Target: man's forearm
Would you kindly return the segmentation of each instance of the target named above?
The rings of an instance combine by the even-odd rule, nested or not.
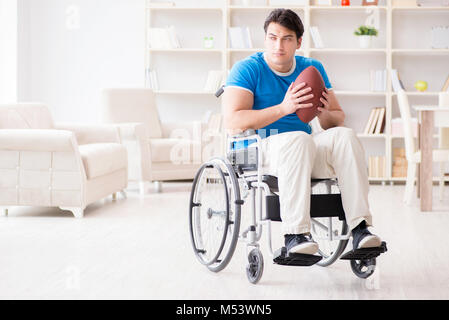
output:
[[[245,131],[249,129],[258,129],[263,128],[278,120],[284,116],[279,104],[271,107],[259,110],[240,110],[235,112],[231,115],[227,117],[226,122],[226,129],[230,130],[232,133],[236,133]]]
[[[344,123],[345,119],[345,115],[343,111],[339,110],[332,110],[328,112],[327,116],[325,116],[319,117],[319,121],[322,128],[325,130],[335,127],[342,126]]]

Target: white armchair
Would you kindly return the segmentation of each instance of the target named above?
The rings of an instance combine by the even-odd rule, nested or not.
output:
[[[137,88],[129,89],[103,89],[102,94],[102,122],[115,124],[119,126],[122,143],[127,147],[130,167],[129,174],[129,180],[139,181],[141,194],[145,193],[147,182],[154,182],[157,192],[161,191],[163,181],[184,180],[193,179],[202,162],[221,152],[221,115],[213,115],[208,123],[194,122],[161,123],[159,117],[154,94],[151,89]]]
[[[127,156],[126,149],[120,144],[118,128],[111,126],[95,126],[68,124],[54,124],[50,112],[46,106],[41,104],[12,104],[10,105],[0,105],[0,206],[4,215],[8,215],[8,209],[15,206],[32,206],[55,207],[71,211],[76,218],[82,218],[87,205],[111,194],[124,190],[127,185]]]

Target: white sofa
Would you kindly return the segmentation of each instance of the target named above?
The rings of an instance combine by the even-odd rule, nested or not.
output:
[[[20,104],[0,105],[0,206],[4,215],[8,215],[8,208],[16,206],[32,206],[55,207],[71,211],[76,218],[82,218],[86,206],[109,195],[122,191],[127,187],[127,150],[120,142],[118,127],[102,125],[54,124],[49,109],[44,104]]]
[[[157,191],[161,191],[163,181],[184,180],[193,179],[200,165],[206,160],[221,153],[222,149],[221,118],[219,114],[212,115],[207,123],[193,122],[160,123],[155,96],[151,89],[141,88],[111,88],[102,90],[102,122],[119,125],[122,143],[127,147],[130,167],[129,180],[140,182],[140,189],[142,194],[147,191],[146,182],[154,182]]]

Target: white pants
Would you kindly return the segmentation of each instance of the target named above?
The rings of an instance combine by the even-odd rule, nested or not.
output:
[[[310,212],[311,190],[311,178],[337,178],[341,193],[343,208],[346,215],[346,220],[351,230],[365,219],[367,226],[372,226],[372,217],[369,209],[368,200],[369,185],[364,150],[361,144],[353,130],[345,127],[335,127],[312,136],[304,132],[290,132],[270,136],[262,141],[263,162],[262,166],[264,174],[272,175],[278,177],[281,218],[283,222],[282,227],[283,234],[298,234],[310,232],[311,226]]]

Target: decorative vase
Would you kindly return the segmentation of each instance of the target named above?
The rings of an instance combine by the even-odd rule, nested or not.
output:
[[[372,41],[372,36],[368,35],[362,35],[357,37],[359,37],[359,40],[360,48],[365,49],[367,49],[371,47]]]
[[[350,6],[350,0],[341,0],[341,6]]]

